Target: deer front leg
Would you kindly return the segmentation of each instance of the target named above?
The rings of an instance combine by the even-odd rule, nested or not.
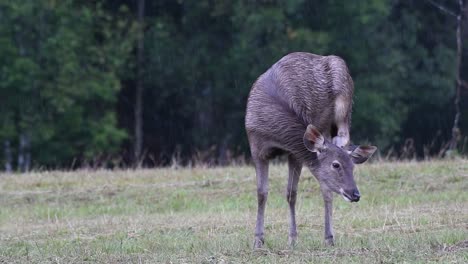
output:
[[[297,240],[297,231],[295,213],[295,206],[297,194],[297,188],[300,175],[302,168],[302,164],[296,159],[291,155],[288,158],[289,174],[287,188],[286,193],[286,197],[289,205],[290,213],[290,220],[289,237],[288,242],[291,247],[295,245]]]
[[[268,161],[262,160],[256,160],[255,162],[257,182],[257,192],[258,204],[257,217],[255,231],[254,249],[262,247],[264,243],[264,215],[266,203],[268,195]]]
[[[329,246],[333,246],[334,244],[333,230],[332,223],[332,209],[333,195],[332,191],[325,187],[322,187],[321,190],[323,196],[324,202],[325,212],[324,216],[325,224],[325,242],[324,240],[325,245]]]

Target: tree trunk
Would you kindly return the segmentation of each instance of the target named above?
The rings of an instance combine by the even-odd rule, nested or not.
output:
[[[452,151],[457,148],[457,144],[460,138],[459,120],[461,112],[460,111],[460,91],[462,87],[461,70],[462,46],[461,30],[462,20],[462,16],[464,8],[463,0],[458,0],[459,4],[459,13],[456,18],[457,18],[457,28],[456,32],[457,46],[456,69],[456,90],[454,103],[455,105],[455,116],[452,131],[452,137],[450,143],[449,150]]]
[[[26,134],[25,137],[25,146],[24,159],[25,157],[24,164],[23,172],[29,172],[31,163],[31,142],[29,134]]]
[[[134,163],[137,167],[141,166],[141,159],[143,140],[143,81],[142,83],[143,75],[143,62],[144,40],[144,20],[145,0],[138,0],[138,18],[139,30],[138,34],[137,55],[137,71],[136,88],[135,113],[135,131],[134,154]]]
[[[19,141],[18,153],[17,164],[17,169],[22,172],[23,172],[24,160],[25,160],[24,155],[25,145],[24,138],[24,134],[20,134]]]
[[[4,147],[5,165],[5,169],[6,173],[11,173],[12,171],[12,154],[10,142],[9,140],[5,140],[4,143]]]
[[[25,172],[29,171],[31,157],[30,152],[30,142],[29,138],[26,134],[22,133],[21,132],[19,140],[18,159],[17,163],[18,168],[21,172]]]

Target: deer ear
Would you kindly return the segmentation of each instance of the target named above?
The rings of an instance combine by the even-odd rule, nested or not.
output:
[[[312,125],[308,125],[308,126],[304,135],[303,140],[305,146],[309,151],[314,152],[319,152],[323,149],[325,141],[324,138],[320,132]]]
[[[370,158],[377,149],[377,147],[373,146],[356,146],[358,147],[354,147],[349,153],[350,157],[351,156],[353,163],[358,164],[364,163],[366,161]]]

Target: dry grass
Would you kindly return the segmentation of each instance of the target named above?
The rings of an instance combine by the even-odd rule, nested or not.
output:
[[[42,262],[159,263],[288,263],[296,262],[339,263],[426,263],[430,262],[457,263],[468,263],[468,160],[414,163],[378,163],[360,166],[354,174],[364,199],[353,205],[336,198],[334,219],[337,245],[333,248],[322,246],[323,228],[323,208],[315,179],[304,168],[298,196],[298,219],[299,244],[294,250],[287,247],[288,211],[284,196],[287,168],[283,165],[275,165],[270,170],[270,193],[266,214],[266,250],[255,251],[251,250],[256,206],[254,171],[251,167],[234,167],[210,169],[166,169],[127,171],[44,172],[21,175],[0,175],[0,262]]]

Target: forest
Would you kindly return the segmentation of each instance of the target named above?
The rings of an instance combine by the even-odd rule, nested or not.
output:
[[[468,154],[468,10],[466,0],[363,0],[359,1],[319,0],[221,0],[112,0],[40,0],[28,1],[0,0],[0,163],[5,171],[26,171],[32,169],[71,169],[89,167],[167,166],[175,163],[185,165],[197,164],[220,165],[248,161],[250,155],[244,128],[244,117],[247,96],[254,81],[275,62],[290,52],[301,51],[324,55],[336,54],[346,61],[355,85],[351,134],[352,142],[377,144],[382,159],[421,159]]]

